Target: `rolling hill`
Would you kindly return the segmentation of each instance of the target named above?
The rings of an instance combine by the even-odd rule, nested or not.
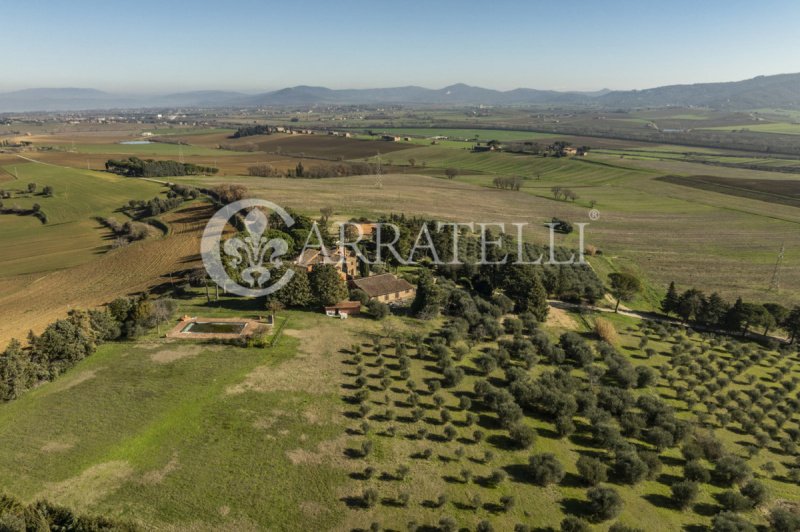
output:
[[[423,105],[547,105],[555,106],[613,108],[670,107],[675,106],[735,110],[766,108],[796,109],[800,107],[800,74],[783,74],[770,76],[761,76],[743,81],[664,86],[644,90],[577,92],[564,92],[524,88],[502,91],[458,83],[439,89],[430,89],[417,86],[365,89],[339,89],[302,85],[251,95],[228,91],[203,90],[162,95],[117,95],[91,89],[60,88],[46,89],[30,89],[0,94],[0,112],[43,111],[60,111],[88,109],[182,107],[239,107],[384,104]]]

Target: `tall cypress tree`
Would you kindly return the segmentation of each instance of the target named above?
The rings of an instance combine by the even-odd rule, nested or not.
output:
[[[413,315],[422,319],[429,319],[437,317],[440,311],[441,297],[432,275],[427,269],[423,269],[418,280],[416,295],[410,309]]]
[[[674,313],[677,309],[679,298],[675,285],[674,280],[670,284],[667,292],[661,303],[661,309],[665,314],[669,314]]]

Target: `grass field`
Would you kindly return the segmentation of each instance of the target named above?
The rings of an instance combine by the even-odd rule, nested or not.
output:
[[[704,129],[726,131],[737,131],[742,130],[754,132],[765,133],[800,135],[800,123],[785,123],[778,122],[774,123],[752,124],[737,126],[722,126],[703,128]]]
[[[586,488],[574,465],[579,456],[602,453],[587,435],[587,420],[576,416],[577,433],[559,439],[550,420],[528,415],[523,421],[539,434],[532,448],[523,451],[511,447],[494,414],[482,408],[471,392],[480,373],[472,358],[494,342],[479,342],[460,363],[468,375],[458,386],[437,391],[444,403],[437,407],[424,384],[440,377],[430,355],[421,359],[412,348],[409,378],[418,384],[423,417],[414,422],[395,350],[386,339],[380,363],[370,338],[399,333],[433,333],[442,323],[393,318],[381,325],[368,319],[332,320],[316,313],[284,312],[285,328],[274,348],[248,349],[158,339],[154,333],[134,342],[108,344],[63,376],[0,408],[0,447],[14,451],[0,455],[0,485],[25,501],[43,497],[78,510],[128,519],[150,530],[367,529],[373,521],[391,529],[403,529],[409,521],[433,527],[443,515],[472,530],[480,520],[490,520],[497,530],[511,530],[516,523],[556,527],[566,515],[585,515]],[[702,483],[700,496],[688,511],[677,511],[671,504],[669,486],[682,476],[684,461],[676,447],[661,452],[662,468],[657,476],[634,485],[609,482],[622,496],[625,508],[616,521],[654,531],[707,526],[719,507],[716,497],[726,488]],[[619,348],[636,366],[673,367],[673,345],[703,348],[726,366],[734,361],[724,346],[711,347],[697,335],[649,333],[649,346],[656,354],[647,358],[639,345],[642,335],[633,319],[605,314],[622,334]],[[704,419],[729,452],[743,457],[754,440],[731,424],[726,428],[707,415],[702,402],[688,406],[663,376],[654,387],[632,393],[661,395],[686,420]],[[766,446],[747,462],[769,491],[768,507],[799,498],[800,488],[784,479],[792,458],[774,446]],[[798,373],[797,357],[781,361],[774,352],[742,371],[713,395],[721,398],[730,390],[746,390],[748,375],[769,388],[775,386],[774,369],[789,365],[783,381]],[[263,312],[257,303],[223,297],[221,303],[208,304],[197,291],[182,302],[180,312],[209,317],[254,316]],[[527,479],[524,466],[532,453],[552,452],[567,471],[560,484],[540,488]],[[365,435],[357,404],[351,401],[357,363],[349,346],[360,343],[366,379],[369,433]],[[592,314],[558,319],[546,331],[554,337],[568,329],[587,330],[595,318]],[[471,396],[478,423],[468,426],[459,397]],[[458,435],[451,441],[444,437],[440,411],[446,411]],[[377,505],[365,509],[360,499],[367,488],[377,490]],[[509,476],[496,488],[488,484],[488,475],[499,468]],[[381,367],[387,368],[391,384],[385,391],[379,383]],[[743,514],[754,523],[765,523],[761,509]],[[543,361],[530,371],[534,377],[553,368]],[[500,498],[511,494],[516,505],[503,511]],[[360,448],[364,440],[373,442],[369,456],[362,458]],[[502,370],[488,376],[498,386],[502,381]],[[784,426],[789,429],[799,423],[796,414]],[[479,443],[473,438],[475,428],[485,433]],[[777,467],[770,473],[761,468],[769,461]],[[404,492],[410,494],[407,504],[397,502]],[[698,390],[696,379],[682,377],[691,386]],[[573,370],[575,378],[586,379],[583,370]],[[442,493],[447,499],[442,507],[435,502]],[[396,477],[401,466],[409,468],[402,478]],[[463,481],[463,470],[470,471],[471,480]],[[365,478],[367,466],[375,471]]]
[[[74,152],[81,154],[105,154],[117,156],[135,156],[144,158],[149,156],[160,157],[170,156],[176,158],[181,155],[188,156],[202,155],[207,156],[218,156],[237,155],[237,152],[212,148],[187,145],[156,142],[152,142],[148,144],[123,144],[119,143],[109,144],[75,144]],[[56,148],[65,151],[69,151],[73,149],[72,145],[57,145]]]
[[[291,315],[282,337],[274,349],[262,350],[165,342],[152,337],[133,344],[108,344],[57,382],[27,394],[22,400],[0,407],[0,448],[16,450],[0,456],[0,485],[26,499],[43,497],[85,510],[115,515],[144,525],[162,528],[228,529],[233,530],[323,528],[340,519],[345,509],[338,501],[338,487],[347,478],[337,465],[314,457],[317,445],[334,445],[342,439],[335,382],[323,371],[335,354],[329,351],[346,341],[347,331],[324,326],[319,316]],[[308,331],[316,327],[325,332],[329,345],[319,352],[308,347]],[[309,372],[305,364],[313,364],[316,371]]]
[[[19,160],[19,164],[4,160],[5,171],[16,174],[19,178],[2,183],[6,190],[23,189],[31,182],[37,183],[39,191],[46,185],[54,187],[55,195],[51,197],[32,195],[5,200],[8,206],[17,205],[27,209],[38,202],[49,219],[45,226],[36,217],[0,215],[0,243],[5,251],[0,262],[0,277],[20,274],[39,273],[70,267],[90,260],[109,247],[108,234],[94,218],[98,216],[109,216],[131,199],[150,199],[162,193],[163,187],[148,181],[127,179],[105,173],[53,166]]]

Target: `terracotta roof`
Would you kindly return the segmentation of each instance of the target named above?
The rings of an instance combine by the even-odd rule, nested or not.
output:
[[[303,252],[297,259],[295,263],[299,265],[306,266],[320,264],[324,264],[325,257],[318,248],[306,248]],[[328,256],[329,264],[337,264],[344,259],[338,251],[328,250]]]
[[[370,297],[376,297],[409,290],[414,289],[413,285],[404,280],[387,273],[353,280],[354,285],[365,292]]]
[[[324,307],[326,311],[331,310],[346,310],[359,309],[360,311],[361,303],[358,301],[353,301],[345,300],[339,302],[334,305]]]

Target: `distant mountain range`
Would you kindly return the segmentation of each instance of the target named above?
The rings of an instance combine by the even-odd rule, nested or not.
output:
[[[745,81],[666,86],[643,90],[620,91],[564,92],[523,88],[503,91],[458,84],[439,89],[429,89],[417,86],[371,89],[346,89],[336,90],[323,87],[299,86],[253,95],[228,91],[198,91],[152,96],[130,96],[113,94],[92,89],[74,88],[36,88],[0,94],[0,112],[101,110],[110,109],[202,107],[207,108],[282,106],[402,104],[409,105],[521,105],[586,106],[602,108],[629,108],[677,106],[737,110],[764,108],[800,109],[800,74],[784,74],[770,76],[761,76]]]

